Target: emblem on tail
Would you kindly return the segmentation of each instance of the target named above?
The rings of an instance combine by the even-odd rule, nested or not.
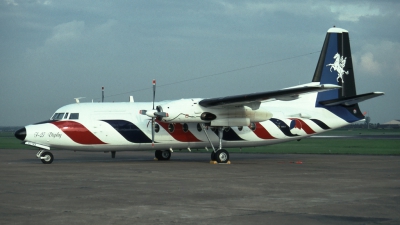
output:
[[[341,78],[342,82],[343,83],[344,83],[343,76],[344,74],[348,75],[349,73],[348,71],[344,71],[344,69],[346,62],[347,57],[340,56],[340,54],[338,53],[336,53],[333,58],[335,59],[335,62],[330,64],[325,65],[328,66],[330,66],[330,70],[332,73],[332,69],[338,73],[337,81],[339,82],[339,78]]]

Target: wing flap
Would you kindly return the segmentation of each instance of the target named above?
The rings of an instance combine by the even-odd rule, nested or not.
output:
[[[318,84],[318,85],[297,87],[279,90],[266,92],[262,92],[247,94],[231,96],[215,98],[204,99],[199,102],[199,105],[206,107],[210,107],[230,105],[231,106],[241,105],[245,105],[254,102],[260,102],[274,99],[279,100],[283,100],[287,101],[297,99],[301,93],[302,94],[325,91],[341,88],[341,86],[336,85],[326,84],[322,85]]]
[[[383,95],[385,94],[382,92],[373,92],[369,93],[348,97],[337,99],[322,101],[319,103],[326,106],[330,106],[341,105],[348,106],[353,105],[360,102],[376,97]]]

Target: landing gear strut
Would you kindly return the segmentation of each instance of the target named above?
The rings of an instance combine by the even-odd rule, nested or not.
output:
[[[228,163],[229,161],[229,153],[227,150],[223,149],[222,148],[222,143],[223,133],[224,127],[218,127],[219,146],[220,147],[216,150],[209,137],[204,124],[201,124],[204,132],[213,150],[211,154],[211,159],[212,161],[216,161],[219,163]]]
[[[41,150],[36,154],[37,158],[41,159],[42,163],[45,164],[51,164],[53,162],[54,158],[53,154],[50,152],[45,150]]]

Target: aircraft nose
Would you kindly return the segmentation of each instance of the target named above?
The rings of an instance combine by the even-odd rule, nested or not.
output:
[[[22,129],[17,130],[14,135],[15,135],[16,138],[22,140],[22,141],[25,140],[26,136],[26,129],[24,128],[20,128]]]

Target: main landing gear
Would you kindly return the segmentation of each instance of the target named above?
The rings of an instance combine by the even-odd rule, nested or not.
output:
[[[211,154],[211,160],[213,161],[217,161],[219,163],[228,163],[229,159],[229,152],[227,150],[223,149],[218,149],[215,153],[213,149],[213,152]]]
[[[40,150],[36,155],[37,158],[41,159],[42,163],[45,164],[51,164],[53,162],[54,158],[53,154],[51,152],[44,150]]]
[[[218,127],[219,146],[220,147],[216,150],[209,137],[204,124],[201,124],[204,132],[213,150],[213,151],[211,154],[211,161],[215,161],[218,163],[229,163],[229,153],[227,150],[223,149],[222,148],[222,143],[223,133],[224,127]]]
[[[162,160],[169,160],[171,156],[171,151],[169,150],[157,150],[156,149],[155,154],[156,159],[161,161]]]

